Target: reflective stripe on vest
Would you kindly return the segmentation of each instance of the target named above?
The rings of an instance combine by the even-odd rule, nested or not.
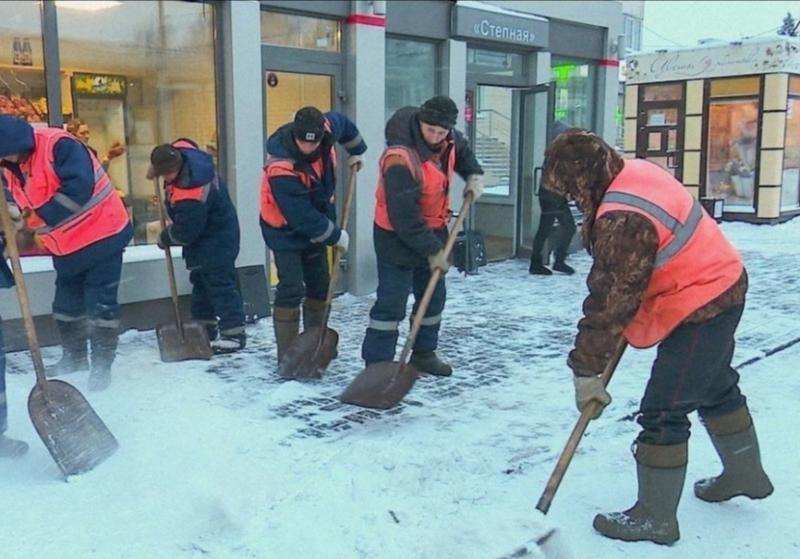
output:
[[[35,230],[37,234],[47,234],[58,228],[63,227],[81,216],[100,204],[114,191],[113,187],[110,183],[91,197],[84,206],[79,206],[71,200],[62,194],[56,194],[66,199],[75,206],[71,214],[56,224],[51,226],[40,227]],[[63,205],[61,201],[58,202]]]
[[[206,202],[212,188],[219,188],[219,179],[216,174],[211,181],[201,186],[192,188],[182,188],[172,185],[168,185],[167,189],[168,201],[170,205],[186,200],[197,201],[204,203]],[[199,190],[200,196],[196,195]],[[176,195],[177,192],[181,194]]]
[[[678,253],[689,241],[694,234],[703,216],[703,210],[701,204],[696,200],[694,201],[689,215],[685,223],[682,223],[656,204],[638,196],[623,192],[608,192],[603,199],[604,203],[618,203],[638,208],[647,213],[673,233],[673,239],[657,251],[654,267],[659,269]]]

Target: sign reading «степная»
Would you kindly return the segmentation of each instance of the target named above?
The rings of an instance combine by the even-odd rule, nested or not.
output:
[[[549,43],[549,23],[546,19],[536,16],[513,13],[507,10],[496,9],[484,9],[458,4],[452,11],[451,35],[455,37],[469,39],[477,39],[524,46],[535,48],[546,48]]]

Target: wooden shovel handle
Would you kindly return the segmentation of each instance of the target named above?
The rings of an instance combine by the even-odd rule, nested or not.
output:
[[[183,326],[178,303],[178,295],[175,274],[174,265],[171,253],[171,247],[166,246],[164,250],[172,301],[176,324],[178,329],[179,336],[183,339],[184,335]],[[165,231],[167,228],[163,199],[159,180],[157,178],[153,180],[157,201],[161,230]]]
[[[574,428],[538,502],[536,508],[544,514],[548,512],[552,501],[568,468],[580,441],[591,419],[595,414],[600,403],[592,400],[583,410]],[[627,346],[626,338],[621,337],[610,360],[607,364],[601,376],[604,386],[607,386]]]
[[[16,232],[11,219],[8,202],[5,196],[5,185],[0,190],[0,219],[5,237],[5,242],[11,262],[20,309],[24,323],[29,347],[33,362],[36,375],[36,382],[44,388],[46,382],[45,369],[30,307],[30,302],[24,279],[16,237]]]
[[[399,360],[401,373],[405,367],[406,362],[411,351],[434,292],[437,284],[441,277],[442,271],[437,268],[432,273],[422,298],[415,313],[410,332],[404,346]],[[458,232],[465,218],[467,212],[473,200],[473,195],[468,193],[463,202],[457,218],[449,234],[444,247],[444,255],[446,259],[449,256],[455,243]]]
[[[341,250],[339,246],[334,246],[332,268],[330,272],[329,284],[325,304],[325,314],[321,329],[324,333],[327,327],[327,324],[330,313],[330,309],[335,287],[337,283],[339,274],[339,264],[341,256]],[[345,231],[349,222],[349,215],[355,188],[355,184],[356,176],[358,171],[351,168],[351,170],[346,191],[339,227],[342,231]]]

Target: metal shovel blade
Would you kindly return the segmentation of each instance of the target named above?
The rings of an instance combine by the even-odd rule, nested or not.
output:
[[[58,380],[50,380],[43,383],[36,383],[29,396],[28,407],[30,417],[40,437],[65,477],[89,471],[113,454],[119,446],[116,439],[79,391],[68,383]]]
[[[157,337],[161,360],[168,363],[189,360],[210,360],[213,354],[204,324],[193,321],[184,321],[183,326],[183,337],[177,325],[173,324],[162,325],[157,328]]]
[[[345,403],[367,408],[382,409],[388,409],[396,405],[406,396],[413,386],[419,374],[412,366],[407,365],[401,370],[401,362],[378,362],[368,366],[356,377],[342,394],[340,400]]]
[[[329,327],[323,331],[319,326],[307,330],[300,334],[286,351],[278,368],[278,375],[285,379],[320,379],[329,364],[337,355],[337,349],[339,336],[337,332]]]

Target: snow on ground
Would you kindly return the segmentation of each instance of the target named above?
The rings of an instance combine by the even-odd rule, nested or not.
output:
[[[86,392],[86,373],[66,377],[81,390],[121,442],[120,451],[94,471],[64,483],[26,416],[24,402],[34,381],[27,353],[9,355],[10,435],[30,441],[31,453],[17,462],[0,462],[0,555],[3,559],[164,558],[491,558],[507,553],[544,531],[543,522],[557,525],[576,557],[667,557],[786,558],[800,556],[796,504],[800,498],[797,403],[800,398],[800,344],[767,357],[771,350],[800,335],[797,320],[800,219],[778,227],[726,224],[725,231],[741,249],[750,272],[751,288],[736,355],[736,363],[758,360],[742,369],[742,386],[755,417],[766,467],[777,489],[771,498],[757,503],[740,498],[721,506],[702,503],[692,496],[691,481],[719,470],[712,446],[699,424],[690,443],[689,475],[679,511],[683,539],[673,548],[616,542],[599,537],[590,526],[595,512],[628,508],[635,499],[635,471],[629,448],[638,428],[631,418],[646,381],[654,351],[628,351],[611,386],[614,402],[590,428],[545,521],[533,508],[577,416],[565,356],[573,339],[590,262],[584,254],[571,258],[579,273],[574,276],[530,277],[522,260],[495,264],[468,278],[450,272],[441,351],[457,368],[453,378],[422,378],[401,406],[383,413],[341,405],[336,397],[362,366],[359,349],[372,297],[343,296],[336,301],[331,324],[340,332],[340,355],[321,382],[279,382],[274,373],[275,356],[271,326],[266,320],[249,328],[250,347],[246,352],[205,363],[161,364],[153,332],[128,332],[123,336],[110,390],[97,394]],[[52,362],[60,352],[48,347],[44,358]]]

